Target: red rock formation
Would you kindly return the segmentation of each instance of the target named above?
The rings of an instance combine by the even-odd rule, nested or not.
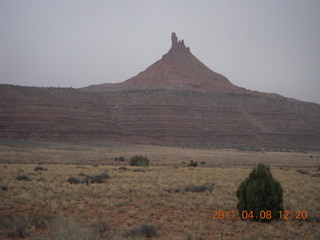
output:
[[[136,143],[192,146],[234,147],[243,146],[289,148],[299,148],[320,149],[320,105],[286,98],[276,94],[253,92],[236,86],[231,83],[223,76],[211,70],[198,60],[185,45],[183,40],[178,40],[174,32],[171,37],[172,45],[168,53],[145,70],[134,77],[118,84],[103,84],[80,89],[43,88],[18,87],[7,85],[0,85],[0,139],[23,139],[65,141],[116,141]]]
[[[221,92],[245,92],[245,90],[230,83],[227,78],[211,70],[201,62],[191,53],[189,48],[185,47],[184,40],[178,40],[177,35],[173,32],[171,37],[172,45],[168,53],[164,55],[161,59],[150,66],[144,71],[122,83],[114,84],[93,85],[85,88],[82,90],[91,91],[113,91],[157,89],[182,90]]]

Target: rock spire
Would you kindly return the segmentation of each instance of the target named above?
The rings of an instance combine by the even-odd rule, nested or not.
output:
[[[178,50],[176,49],[184,50],[188,50],[186,51],[190,52],[190,48],[185,46],[183,38],[182,40],[178,40],[178,39],[175,32],[172,32],[171,36],[172,46],[170,50]]]
[[[169,51],[163,55],[161,59],[157,61],[135,76],[121,83],[115,84],[109,84],[89,86],[86,89],[102,91],[108,91],[141,90],[153,90],[160,89],[184,91],[206,91],[224,93],[229,92],[244,92],[243,89],[234,85],[224,76],[211,70],[195,57],[190,51],[189,47],[185,46],[184,40],[178,38],[175,32],[171,32],[171,37],[172,45]]]

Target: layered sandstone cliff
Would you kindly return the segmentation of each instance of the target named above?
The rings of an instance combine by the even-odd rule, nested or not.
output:
[[[7,85],[0,85],[0,139],[25,139],[59,141],[115,141],[136,143],[190,146],[234,147],[243,146],[289,148],[307,148],[315,149],[320,148],[320,105],[286,98],[276,94],[254,92],[235,86],[225,77],[211,70],[196,58],[185,45],[183,40],[179,40],[173,32],[171,37],[172,47],[161,59],[136,76],[121,83],[96,85],[81,89],[43,88],[20,87]]]

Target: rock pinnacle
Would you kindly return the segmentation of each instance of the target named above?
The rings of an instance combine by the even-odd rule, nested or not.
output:
[[[183,38],[182,40],[178,40],[178,39],[175,32],[172,32],[171,37],[172,45],[170,50],[188,50],[186,51],[190,52],[190,48],[185,46]]]

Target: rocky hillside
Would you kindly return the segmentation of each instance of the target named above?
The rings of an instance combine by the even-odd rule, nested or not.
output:
[[[0,85],[0,140],[13,139],[24,139],[58,141],[115,141],[137,143],[189,146],[226,147],[263,147],[320,149],[320,105],[286,98],[276,94],[269,94],[250,91],[233,85],[227,78],[211,70],[196,58],[185,45],[183,40],[178,40],[174,32],[171,37],[172,47],[161,59],[136,76],[121,83],[111,84],[93,85],[82,89],[60,88],[40,88]]]

